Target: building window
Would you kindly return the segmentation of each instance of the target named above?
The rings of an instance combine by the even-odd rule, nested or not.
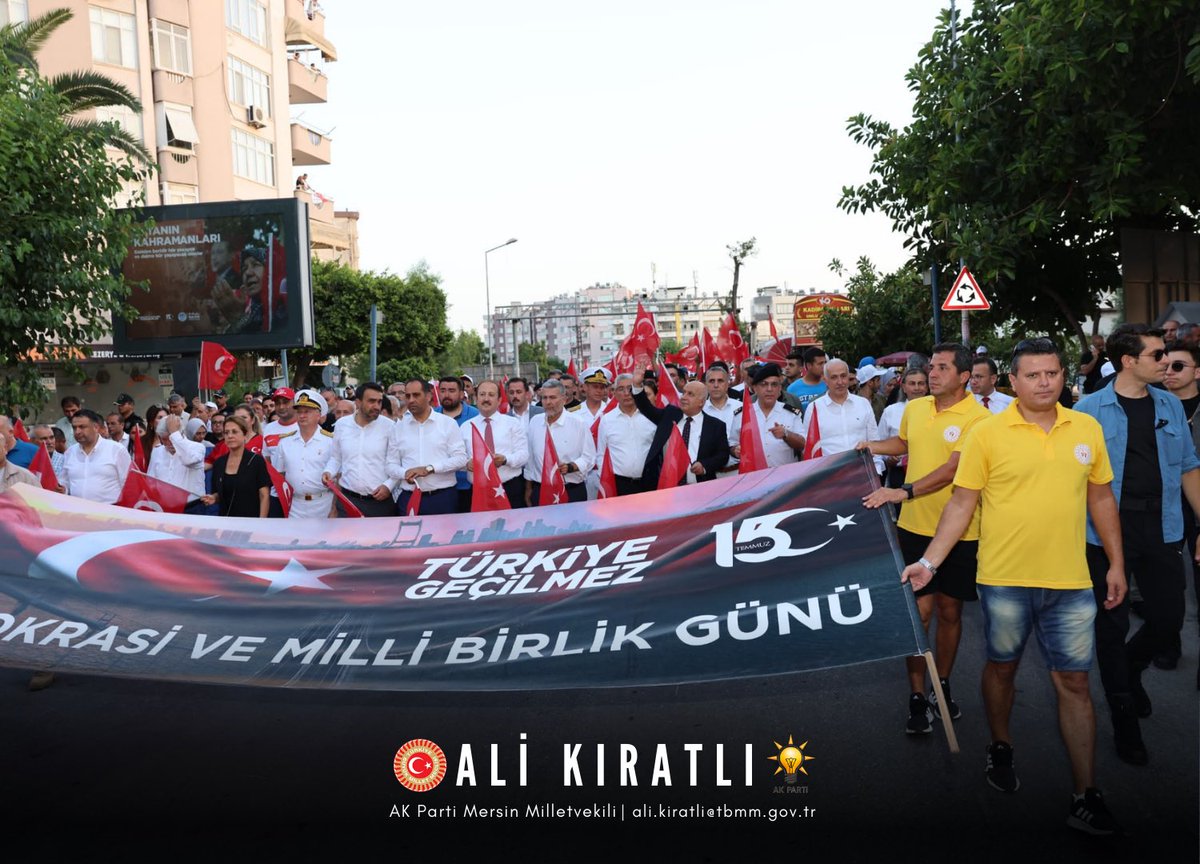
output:
[[[131,137],[139,141],[143,140],[142,117],[140,113],[136,112],[125,106],[106,106],[96,108],[96,121],[101,122],[114,122]]]
[[[23,23],[28,22],[28,5],[27,0],[0,0],[0,26]]]
[[[168,183],[162,189],[164,204],[168,205],[181,204],[194,204],[199,202],[199,196],[197,187],[188,185]]]
[[[91,29],[92,53],[94,62],[123,66],[127,68],[137,68],[137,57],[135,35],[135,21],[133,16],[108,9],[91,8],[89,9]]]
[[[273,143],[239,129],[233,129],[231,133],[232,139],[234,174],[270,186],[275,186],[275,156]]]
[[[265,0],[226,0],[227,26],[259,45],[267,46],[267,24],[268,20]]]
[[[161,102],[156,104],[156,118],[158,122],[158,135],[160,141],[165,141],[167,147],[188,150],[194,149],[194,145],[199,142],[190,107],[178,104]]]
[[[191,76],[192,71],[190,53],[190,37],[188,28],[156,19],[153,23],[154,49],[154,60],[156,68]]]
[[[271,116],[270,76],[261,70],[231,55],[228,59],[229,76],[228,74],[229,99],[236,104],[261,108],[266,116]]]

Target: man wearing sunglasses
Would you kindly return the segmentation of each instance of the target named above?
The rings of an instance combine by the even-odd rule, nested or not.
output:
[[[1200,349],[1180,344],[1171,345],[1168,338],[1167,370],[1163,381],[1167,391],[1180,400],[1189,425],[1193,441],[1200,453],[1200,429],[1194,421],[1200,402]],[[1183,506],[1184,526],[1184,554],[1194,554],[1197,546],[1198,527],[1196,518],[1190,507]],[[1177,639],[1172,649],[1159,654],[1153,662],[1156,667],[1169,670],[1175,669],[1181,656],[1181,642]],[[1195,583],[1194,587],[1200,602],[1200,583]],[[1200,670],[1198,670],[1198,689],[1200,689]]]
[[[1148,760],[1138,721],[1151,715],[1152,705],[1141,681],[1143,673],[1156,656],[1173,648],[1185,618],[1185,577],[1182,557],[1183,523],[1180,489],[1193,510],[1200,510],[1200,463],[1180,400],[1155,385],[1163,381],[1169,365],[1161,331],[1144,324],[1124,324],[1114,330],[1107,340],[1107,352],[1118,370],[1111,384],[1079,401],[1077,409],[1096,418],[1103,427],[1114,474],[1113,490],[1119,505],[1126,569],[1136,580],[1142,596],[1143,627],[1126,643],[1130,626],[1128,601],[1098,613],[1096,621],[1097,653],[1102,680],[1112,715],[1117,753],[1122,760],[1139,766]],[[1101,596],[1108,558],[1089,519],[1087,556],[1097,596]]]

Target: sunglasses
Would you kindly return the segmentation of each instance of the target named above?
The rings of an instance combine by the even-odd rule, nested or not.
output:
[[[1159,362],[1166,356],[1167,352],[1165,349],[1155,349],[1155,350],[1138,355],[1141,356],[1152,357],[1155,362]]]
[[[1172,371],[1178,373],[1187,368],[1195,368],[1195,364],[1188,364],[1182,361],[1173,361],[1168,368]]]

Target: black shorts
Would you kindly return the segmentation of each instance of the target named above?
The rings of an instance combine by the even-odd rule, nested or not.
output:
[[[978,599],[976,586],[978,541],[958,540],[928,585],[916,593],[918,597],[934,593],[942,593],[958,600],[973,601]],[[924,554],[932,538],[910,532],[897,526],[898,539],[905,564],[916,563]]]

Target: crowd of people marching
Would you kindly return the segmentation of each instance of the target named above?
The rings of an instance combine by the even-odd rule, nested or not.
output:
[[[103,416],[67,395],[60,421],[23,431],[13,419],[0,417],[0,487],[33,482],[93,501],[231,516],[311,519],[464,513],[638,494],[853,450],[868,451],[882,482],[863,506],[896,508],[899,545],[925,628],[934,630],[935,683],[922,657],[909,658],[907,734],[920,735],[963,714],[949,687],[967,602],[980,601],[987,648],[982,697],[993,740],[987,751],[987,782],[1005,793],[1019,788],[1009,727],[1017,666],[1028,638],[1036,638],[1058,693],[1058,712],[1075,784],[1067,824],[1090,833],[1110,834],[1118,828],[1094,782],[1094,723],[1087,676],[1097,656],[1119,758],[1136,766],[1150,761],[1140,725],[1153,711],[1142,678],[1150,667],[1170,672],[1178,666],[1185,609],[1185,556],[1195,556],[1200,498],[1200,441],[1192,422],[1200,402],[1200,327],[1170,323],[1166,331],[1123,324],[1082,354],[1075,379],[1050,339],[1026,339],[1002,360],[946,342],[893,368],[867,356],[852,364],[814,347],[792,349],[784,365],[752,359],[697,368],[642,359],[621,375],[597,366],[576,375],[555,370],[537,384],[519,377],[477,381],[467,375],[359,385],[351,392],[280,387],[233,405],[221,390],[208,402],[175,394],[140,417],[133,399],[123,393]],[[1131,639],[1131,609],[1144,621]]]

